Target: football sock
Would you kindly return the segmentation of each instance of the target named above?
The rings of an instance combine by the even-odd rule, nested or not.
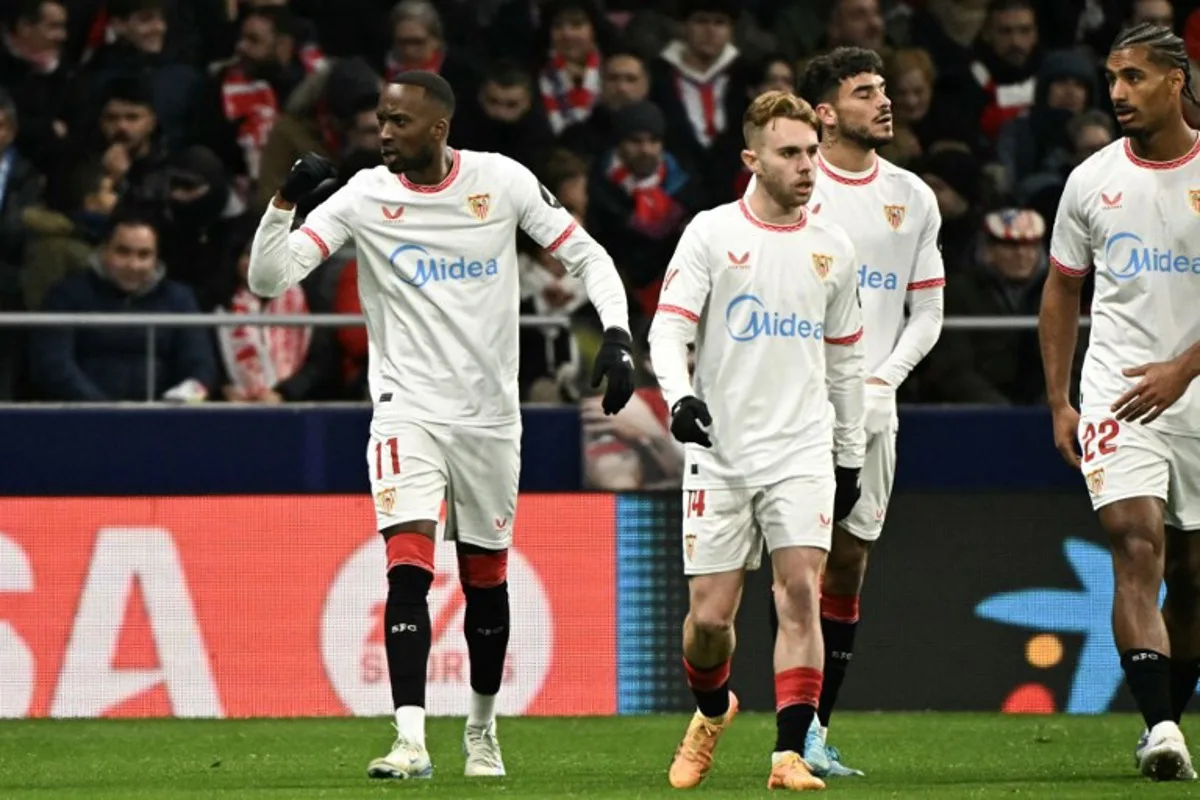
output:
[[[854,643],[859,613],[859,599],[857,595],[840,596],[836,595],[823,595],[821,599],[821,624],[825,648],[824,675],[817,715],[822,727],[828,726],[840,689],[853,656]]]
[[[1128,684],[1137,706],[1144,718],[1148,730],[1161,722],[1173,719],[1171,689],[1171,665],[1169,657],[1155,651],[1144,649],[1132,649],[1121,654],[1120,660]]]
[[[429,570],[410,564],[399,564],[388,571],[388,592],[384,617],[386,653],[394,707],[424,707],[428,657],[431,646],[431,623],[427,598],[433,576]]]
[[[777,736],[774,753],[790,751],[803,755],[807,732],[815,716],[823,678],[822,673],[819,669],[808,667],[796,667],[775,673],[775,689],[777,709]]]
[[[485,727],[495,720],[495,708],[496,694],[484,695],[472,690],[467,720],[467,726],[478,728]]]
[[[1200,660],[1181,660],[1172,658],[1170,664],[1172,719],[1178,723],[1192,698],[1196,694],[1197,684],[1200,679]]]
[[[464,631],[468,649],[470,668],[470,684],[473,692],[493,698],[499,691],[502,680],[510,630],[510,608],[507,581],[498,585],[485,588],[463,586],[466,603],[464,618]]]
[[[685,658],[684,662],[688,683],[692,690],[701,714],[711,719],[723,716],[729,710],[729,692],[728,685],[731,665],[729,660],[711,668],[698,668]]]

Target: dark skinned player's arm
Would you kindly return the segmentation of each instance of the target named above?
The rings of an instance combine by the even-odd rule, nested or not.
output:
[[[1046,383],[1048,404],[1053,409],[1071,405],[1069,397],[1071,369],[1076,349],[1080,314],[1080,300],[1085,279],[1084,275],[1068,274],[1056,264],[1050,271],[1044,287],[1038,322],[1038,331]]]

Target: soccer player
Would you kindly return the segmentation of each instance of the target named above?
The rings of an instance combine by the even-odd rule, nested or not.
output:
[[[823,651],[819,609],[819,581],[830,545],[833,519],[844,518],[858,498],[858,478],[864,459],[862,314],[857,295],[855,249],[844,230],[804,210],[813,186],[819,123],[810,105],[790,93],[770,91],[758,97],[744,114],[744,163],[757,176],[757,188],[747,198],[698,214],[686,229],[666,273],[650,336],[652,363],[672,412],[671,433],[686,446],[683,509],[684,569],[689,578],[689,612],[683,628],[684,667],[698,707],[670,766],[669,783],[678,788],[696,787],[708,774],[717,742],[738,710],[728,686],[736,615],[747,569],[758,569],[765,542],[776,578],[779,626],[774,653],[777,732],[768,787],[801,790],[825,787],[801,756],[821,691]],[[696,342],[695,385],[688,376],[687,345]]]
[[[863,304],[867,377],[865,423],[867,447],[862,477],[862,497],[847,518],[835,521],[832,545],[822,582],[821,622],[825,646],[824,679],[817,717],[809,733],[803,756],[819,776],[863,775],[843,765],[837,750],[826,743],[832,713],[853,654],[862,590],[870,552],[882,531],[895,476],[897,427],[896,389],[938,341],[942,327],[944,270],[939,241],[941,219],[934,193],[915,175],[881,158],[876,151],[893,138],[892,108],[882,76],[883,62],[873,50],[844,46],[810,61],[800,82],[802,96],[813,105],[823,130],[817,165],[818,179],[807,209],[815,217],[835,223],[853,234],[858,260],[857,281]]]
[[[369,763],[368,774],[376,778],[428,778],[433,770],[425,742],[425,685],[432,630],[427,597],[433,579],[435,531],[443,499],[447,504],[446,536],[456,540],[460,576],[466,603],[464,625],[470,663],[471,700],[464,738],[467,777],[505,775],[496,733],[495,700],[500,687],[510,627],[506,568],[517,500],[521,428],[518,392],[519,285],[515,236],[518,226],[582,279],[606,329],[593,374],[593,386],[606,378],[603,408],[609,415],[621,410],[634,391],[625,290],[610,258],[524,166],[497,154],[448,149],[446,142],[455,102],[450,84],[432,72],[402,72],[382,92],[378,107],[384,166],[362,171],[308,215],[302,228],[290,233],[296,202],[333,176],[329,163],[310,153],[298,160],[261,221],[252,248],[248,284],[259,296],[275,296],[304,277],[352,238],[359,263],[358,283],[369,338],[369,381],[374,410],[366,455],[379,529],[386,543],[388,592],[384,619],[386,650],[398,734],[390,753]]]
[[[1114,570],[1113,629],[1122,669],[1146,726],[1134,754],[1141,773],[1162,781],[1196,777],[1178,721],[1196,689],[1200,660],[1200,393],[1192,383],[1200,370],[1200,140],[1184,121],[1181,98],[1194,98],[1185,44],[1168,29],[1142,23],[1117,37],[1105,66],[1113,106],[1124,137],[1094,154],[1069,174],[1052,234],[1051,259],[1054,265],[1043,292],[1039,329],[1055,443],[1063,458],[1081,471],[1110,544]],[[1071,404],[1069,386],[1084,280],[1094,272],[1091,334],[1083,366],[1078,412]],[[1157,598],[1165,576],[1167,594],[1161,612]]]

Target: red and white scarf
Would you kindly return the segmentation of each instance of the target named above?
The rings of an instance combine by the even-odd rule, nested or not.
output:
[[[388,81],[392,81],[402,72],[412,70],[419,70],[440,73],[441,68],[444,61],[444,54],[440,49],[426,62],[422,64],[406,64],[397,59],[393,51],[389,51],[385,58],[384,78]]]
[[[311,337],[311,328],[299,326],[278,326],[243,325],[234,327],[222,327],[217,329],[222,359],[231,384],[248,397],[259,397],[294,375],[302,366],[307,356]],[[263,314],[276,315],[309,313],[303,290],[298,286],[293,286],[278,297],[266,301],[256,296],[244,287],[238,290],[231,301],[229,311],[234,314]]]
[[[572,124],[583,122],[589,118],[599,98],[601,90],[601,55],[594,49],[588,56],[581,76],[577,77],[561,54],[552,51],[549,62],[538,78],[543,105],[555,136]]]

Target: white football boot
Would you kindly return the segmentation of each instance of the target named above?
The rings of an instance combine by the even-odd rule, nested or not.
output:
[[[1197,778],[1184,737],[1177,724],[1172,721],[1163,721],[1154,726],[1144,737],[1145,744],[1138,747],[1137,753],[1140,772],[1145,776],[1161,781],[1184,780],[1193,780]]]
[[[483,726],[467,725],[464,732],[463,751],[466,758],[464,773],[465,777],[501,777],[506,775],[496,732],[496,722],[494,720]]]
[[[385,756],[372,760],[368,767],[368,776],[377,779],[426,779],[432,777],[433,770],[430,757],[425,745],[404,738],[398,734],[390,752]]]

